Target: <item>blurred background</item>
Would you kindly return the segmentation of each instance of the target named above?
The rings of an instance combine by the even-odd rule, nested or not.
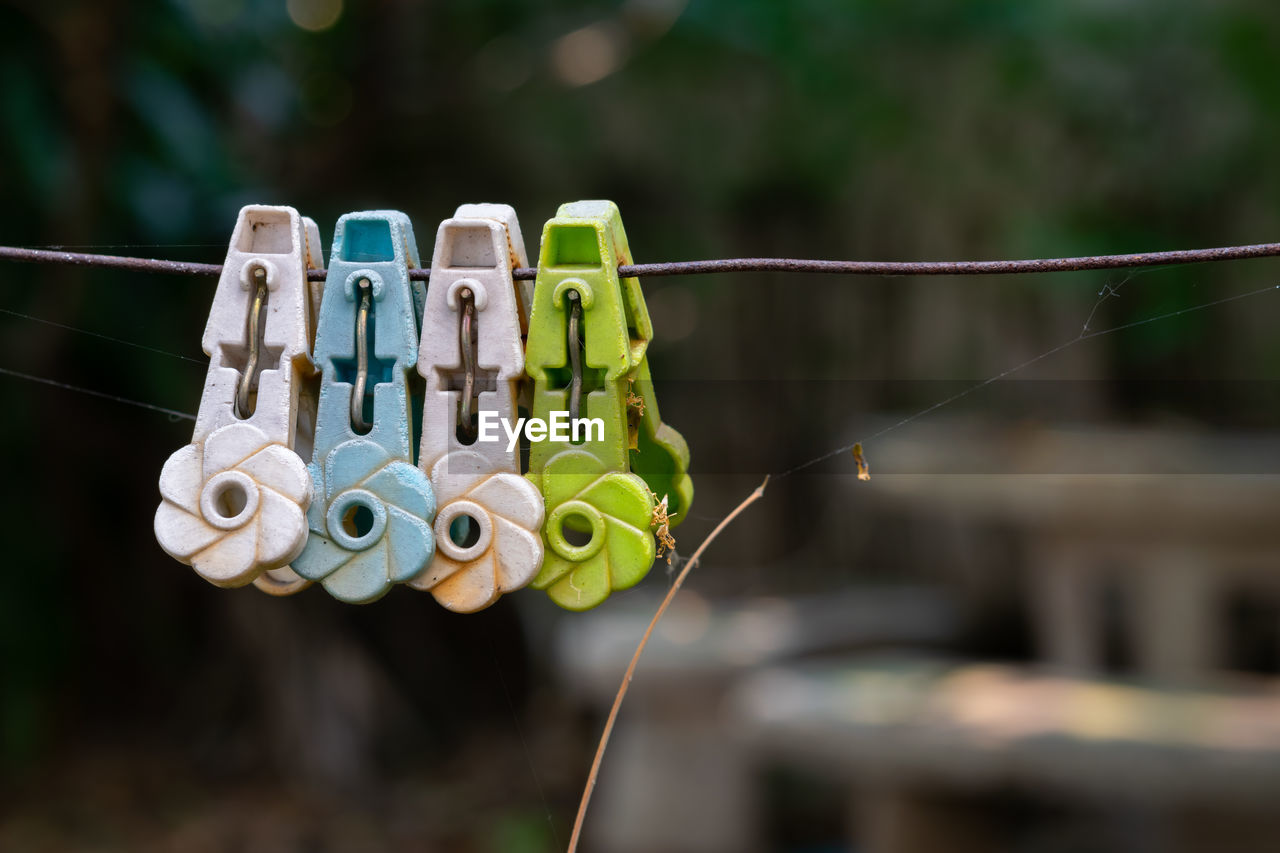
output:
[[[1280,844],[1280,563],[1280,342],[1275,260],[1121,272],[935,279],[728,275],[648,280],[652,368],[664,418],[689,439],[698,500],[676,535],[683,556],[761,480],[861,439],[873,474],[863,483],[846,453],[783,477],[706,554],[642,662],[597,788],[583,849],[606,851],[1274,851]],[[1065,3],[698,0],[408,2],[332,0],[9,1],[0,10],[0,243],[219,262],[241,204],[286,203],[319,221],[326,246],[343,211],[389,206],[409,213],[426,256],[438,223],[463,202],[513,203],[533,250],[542,224],[566,200],[607,197],[619,203],[638,262],[753,255],[912,260],[1064,256],[1268,242],[1280,235],[1280,7],[1266,1]],[[537,591],[514,593],[480,615],[456,616],[406,588],[364,608],[340,605],[315,588],[288,600],[213,588],[159,551],[151,530],[162,461],[190,438],[190,421],[2,375],[3,516],[17,528],[0,595],[0,849],[19,851],[562,851],[594,747],[622,670],[671,575],[660,562],[645,582],[587,614],[562,613]],[[75,268],[0,266],[0,367],[183,412],[195,412],[205,371],[199,342],[215,281]]]

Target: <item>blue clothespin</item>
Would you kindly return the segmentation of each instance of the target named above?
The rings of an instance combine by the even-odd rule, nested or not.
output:
[[[392,584],[411,580],[429,564],[434,552],[432,524],[437,506],[428,476],[413,464],[413,406],[408,381],[415,373],[425,287],[409,278],[408,271],[420,263],[409,218],[397,211],[373,211],[345,214],[337,224],[317,330],[314,359],[324,373],[318,408],[313,460],[309,466],[316,492],[308,514],[310,533],[306,547],[292,565],[300,576],[320,582],[333,597],[351,603],[370,602],[384,595]]]

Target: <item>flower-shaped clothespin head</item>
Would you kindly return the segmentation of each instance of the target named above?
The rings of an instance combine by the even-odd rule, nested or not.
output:
[[[412,464],[412,399],[409,383],[417,357],[418,321],[422,303],[422,287],[409,279],[409,269],[419,264],[409,219],[394,210],[347,214],[338,221],[317,333],[314,356],[323,373],[310,471],[317,497],[308,514],[310,536],[303,552],[293,561],[293,569],[304,578],[320,582],[333,597],[352,603],[370,602],[384,595],[392,585],[412,579],[425,568],[433,553],[432,524],[436,502],[427,476]]]
[[[436,553],[428,569],[409,585],[432,593],[440,604],[457,612],[474,612],[492,604],[502,594],[525,586],[539,570],[542,558],[543,501],[538,489],[521,476],[518,447],[508,446],[499,429],[482,436],[479,424],[499,419],[510,424],[517,419],[517,387],[524,370],[522,330],[527,324],[528,293],[513,280],[512,267],[528,265],[516,214],[509,205],[463,205],[438,230],[417,366],[426,383],[419,467],[429,474],[441,506],[435,523]]]
[[[409,583],[416,588],[430,591],[440,604],[456,612],[472,613],[493,604],[502,594],[524,587],[535,577],[543,563],[543,546],[539,532],[543,519],[543,499],[537,488],[519,474],[493,470],[492,461],[481,454],[464,451],[453,451],[437,461],[431,476],[441,507],[435,521],[436,554],[426,571]]]
[[[302,549],[307,537],[307,525],[301,508],[311,497],[311,480],[301,460],[288,448],[270,441],[263,432],[249,423],[236,423],[218,429],[202,444],[190,444],[171,455],[161,472],[160,489],[164,500],[157,512],[155,527],[159,543],[171,556],[188,563],[206,579],[220,586],[241,586],[253,580],[259,573],[286,565]]]
[[[435,498],[425,475],[409,461],[393,458],[383,446],[363,438],[342,443],[329,452],[324,464],[313,469],[323,478],[322,499],[318,496],[308,515],[312,534],[301,557],[296,560],[296,569],[307,577],[319,580],[335,598],[356,604],[380,598],[395,583],[409,581],[421,572],[434,551],[430,520],[435,512]]]
[[[164,550],[219,586],[235,587],[253,582],[267,572],[283,572],[307,540],[305,513],[311,499],[311,484],[303,461],[293,450],[299,420],[309,421],[309,413],[299,411],[300,388],[313,371],[309,350],[311,308],[307,282],[308,234],[315,226],[289,207],[250,206],[241,210],[204,334],[204,348],[211,358],[191,444],[172,454],[159,478],[162,501],[153,523],[157,539]]]
[[[592,608],[605,600],[612,591],[632,587],[647,574],[655,558],[655,542],[651,531],[653,500],[642,479],[630,473],[611,471],[592,453],[568,449],[556,455],[544,469],[541,480],[548,511],[543,529],[547,550],[541,571],[532,583],[533,588],[546,590],[553,601],[562,607],[578,611]]]
[[[608,201],[564,204],[544,229],[529,328],[526,368],[533,380],[532,417],[550,421],[553,413],[568,412],[568,420],[586,420],[579,440],[549,440],[531,443],[529,479],[538,484],[547,504],[543,535],[547,551],[543,569],[532,585],[546,590],[557,603],[574,610],[595,606],[614,589],[633,585],[649,571],[656,553],[651,531],[654,500],[642,478],[631,472],[640,421],[630,416],[628,399],[632,384],[641,374],[652,329],[637,279],[618,278],[617,265],[632,262],[617,206]]]

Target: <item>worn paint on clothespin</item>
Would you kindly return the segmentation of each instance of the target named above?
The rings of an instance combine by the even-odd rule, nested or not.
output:
[[[419,321],[425,294],[421,283],[410,281],[408,270],[419,265],[411,224],[405,215],[391,210],[344,214],[337,224],[315,343],[315,359],[323,374],[318,409],[314,452],[310,469],[316,496],[308,515],[311,536],[292,566],[300,576],[320,582],[334,597],[354,604],[376,600],[395,583],[409,581],[426,567],[433,553],[432,523],[436,502],[427,476],[413,464],[413,408],[410,380],[416,378]]]
[[[218,586],[233,587],[248,584],[267,571],[284,567],[300,553],[307,539],[306,510],[313,494],[304,462],[293,449],[298,431],[300,393],[313,368],[308,353],[311,320],[306,273],[308,222],[290,207],[248,206],[240,211],[204,334],[203,348],[211,358],[191,443],[168,458],[160,477],[161,504],[153,522],[157,539],[164,550]]]
[[[548,513],[542,530],[546,549],[543,568],[531,585],[546,590],[556,604],[581,611],[601,603],[613,590],[631,587],[646,575],[653,562],[656,550],[651,530],[654,502],[644,480],[630,472],[627,391],[642,364],[651,334],[650,321],[636,279],[618,280],[617,265],[632,262],[617,207],[610,201],[590,201],[564,204],[544,228],[529,331],[525,368],[534,381],[531,416],[549,421],[553,412],[574,411],[584,419],[596,419],[603,424],[602,440],[531,442],[529,478],[541,488]]]
[[[527,324],[528,289],[518,287],[511,274],[514,266],[527,266],[527,255],[514,210],[505,204],[462,205],[438,230],[423,322],[418,368],[426,382],[419,467],[429,474],[440,507],[435,522],[436,552],[427,570],[409,583],[412,587],[430,591],[441,605],[458,612],[474,612],[492,604],[501,594],[526,586],[541,568],[543,552],[540,530],[544,515],[542,494],[520,474],[519,447],[510,447],[501,426],[490,431],[497,441],[478,440],[481,420],[497,416],[514,428],[517,418],[517,393],[524,371],[522,330]]]

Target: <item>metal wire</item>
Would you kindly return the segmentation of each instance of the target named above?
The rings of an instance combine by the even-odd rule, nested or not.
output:
[[[778,272],[886,276],[964,275],[997,275],[1096,270],[1197,263],[1280,256],[1280,242],[1251,245],[1129,254],[1017,260],[912,262],[844,261],[780,258],[743,258],[622,265],[617,269],[621,277],[648,277],[743,272]],[[134,271],[188,275],[219,275],[222,265],[105,255],[101,255],[0,246],[0,260],[20,262],[90,266]],[[512,276],[519,281],[536,279],[536,268],[516,267]],[[411,269],[408,273],[413,280],[429,280],[429,269]],[[325,280],[326,270],[309,270],[310,280]]]
[[[350,410],[352,424],[359,433],[367,433],[372,426],[364,420],[364,403],[367,385],[369,356],[368,349],[368,331],[372,292],[371,282],[366,278],[361,278],[357,283],[360,295],[360,301],[357,313],[355,330],[356,374],[351,397]]]
[[[571,425],[579,421],[583,378],[582,371],[582,343],[580,339],[580,327],[582,311],[581,297],[577,290],[566,290],[565,297],[571,304],[570,314],[568,319],[566,341],[571,368],[571,377],[569,391],[569,417]]]
[[[23,262],[111,268],[133,271],[191,275],[220,275],[223,265],[184,262],[119,256],[7,247],[0,247],[0,260]]]
[[[246,364],[238,385],[236,401],[237,416],[242,419],[250,417],[253,411],[250,405],[250,396],[260,356],[262,316],[268,296],[267,270],[258,265],[253,271],[256,288],[247,323],[248,353]]]
[[[473,292],[468,288],[461,288],[458,295],[462,303],[462,308],[459,333],[459,340],[464,373],[463,388],[461,394],[459,419],[464,432],[469,435],[473,432],[473,416],[472,407],[475,390],[476,364],[475,342],[473,338],[473,332],[475,309]]]

